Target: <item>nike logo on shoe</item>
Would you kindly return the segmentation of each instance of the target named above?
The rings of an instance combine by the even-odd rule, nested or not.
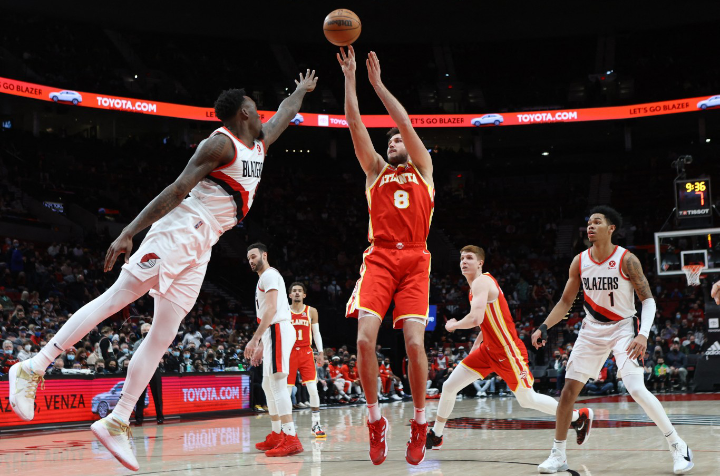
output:
[[[686,447],[686,455],[683,456],[683,457],[686,461],[691,462],[691,459],[689,455],[689,447]]]

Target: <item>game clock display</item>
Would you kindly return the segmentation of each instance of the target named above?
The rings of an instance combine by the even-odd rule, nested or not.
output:
[[[678,180],[675,182],[676,192],[676,206],[678,218],[693,218],[710,217],[712,204],[710,179],[688,179]]]

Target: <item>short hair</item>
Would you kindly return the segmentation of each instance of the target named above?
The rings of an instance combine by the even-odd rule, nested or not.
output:
[[[103,335],[113,330],[112,329],[110,326],[106,326],[102,328],[101,333]]]
[[[615,225],[617,229],[620,229],[622,225],[622,217],[620,213],[612,207],[605,205],[594,206],[590,211],[590,215],[597,214],[602,214],[606,219],[609,225]]]
[[[242,105],[245,98],[246,94],[244,89],[230,89],[222,92],[217,99],[214,106],[215,112],[215,116],[219,119],[224,122],[235,116]]]
[[[298,281],[294,282],[290,285],[289,291],[291,291],[293,287],[298,286],[299,286],[303,289],[303,293],[307,294],[307,290],[305,284],[301,282],[296,282]]]
[[[266,245],[260,242],[256,242],[247,247],[247,252],[248,252],[253,249],[256,248],[262,253],[267,253],[268,249]]]
[[[393,127],[386,133],[388,142],[394,135],[399,134],[400,134],[399,128],[397,127]]]
[[[473,245],[468,245],[464,247],[460,250],[461,254],[466,252],[475,254],[478,260],[480,260],[484,261],[485,259],[485,251],[481,248],[477,246]]]

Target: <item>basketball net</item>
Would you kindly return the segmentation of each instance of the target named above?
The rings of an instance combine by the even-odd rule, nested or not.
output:
[[[683,266],[682,269],[686,275],[688,284],[690,286],[700,286],[700,277],[701,273],[704,268],[704,264],[692,264]]]

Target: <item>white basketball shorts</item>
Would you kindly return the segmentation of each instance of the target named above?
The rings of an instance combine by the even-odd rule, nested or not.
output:
[[[617,322],[605,323],[599,322],[587,316],[583,321],[578,338],[574,345],[567,365],[566,378],[576,380],[585,383],[591,378],[596,380],[611,351],[613,352],[618,369],[618,377],[635,373],[643,374],[643,368],[637,360],[630,360],[626,350],[636,336],[634,328],[636,319],[630,318]]]
[[[222,229],[216,220],[205,208],[197,198],[189,197],[153,225],[140,246],[122,268],[143,282],[156,277],[157,283],[150,291],[151,296],[161,296],[176,304],[188,313],[192,309],[199,293],[211,255],[212,246],[216,243],[222,233]]]
[[[263,348],[263,376],[270,376],[274,374],[283,374],[288,376],[290,356],[295,343],[297,334],[290,320],[286,320],[270,325],[266,330],[262,336],[261,341]]]

